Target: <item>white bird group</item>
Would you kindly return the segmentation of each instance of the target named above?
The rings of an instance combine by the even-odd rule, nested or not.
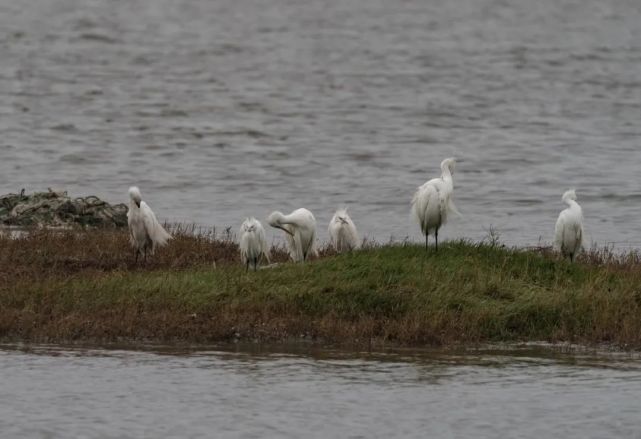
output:
[[[317,256],[318,252],[315,246],[316,236],[316,220],[312,212],[304,208],[300,208],[287,215],[277,211],[271,213],[267,219],[269,225],[285,232],[289,255],[294,262],[304,262],[311,256]],[[249,218],[241,225],[239,246],[243,263],[248,267],[251,260],[256,271],[260,255],[264,255],[269,263],[268,251],[263,228],[259,221],[254,218]],[[360,243],[357,231],[355,226],[345,209],[338,209],[330,222],[329,231],[331,242],[337,252],[344,252],[360,248]]]
[[[456,162],[455,158],[447,158],[441,162],[441,176],[430,180],[418,187],[411,201],[411,212],[425,237],[425,245],[428,249],[428,238],[431,233],[435,240],[435,250],[438,250],[438,231],[447,221],[450,214],[460,215],[453,201],[453,174]],[[142,199],[140,191],[137,187],[132,187],[128,190],[130,198],[128,220],[131,242],[136,252],[136,262],[139,255],[146,259],[148,254],[153,254],[156,249],[166,244],[171,237],[159,223],[151,209]],[[318,256],[315,244],[316,238],[316,220],[312,212],[304,208],[300,208],[287,215],[277,211],[272,212],[267,219],[269,225],[285,232],[289,256],[295,262],[304,262],[311,256]],[[567,190],[561,199],[569,206],[559,214],[555,229],[555,246],[564,257],[569,257],[572,262],[582,247],[583,233],[583,219],[581,207],[576,201],[575,190]],[[263,226],[255,217],[246,219],[242,224],[239,233],[239,246],[241,259],[248,271],[250,264],[255,271],[263,257],[269,264],[269,251]],[[328,230],[331,244],[338,253],[360,249],[361,243],[355,224],[349,216],[345,207],[336,211],[329,224]]]

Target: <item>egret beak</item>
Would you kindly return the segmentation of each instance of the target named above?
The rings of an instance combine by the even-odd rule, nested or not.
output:
[[[135,201],[135,205],[136,204],[138,208],[140,208],[141,202],[139,201]]]
[[[292,232],[291,232],[285,228],[281,226],[276,226],[276,228],[278,228],[282,230],[288,234],[293,237],[294,236]]]
[[[343,218],[339,218],[342,224],[348,225],[347,224],[349,223]]]

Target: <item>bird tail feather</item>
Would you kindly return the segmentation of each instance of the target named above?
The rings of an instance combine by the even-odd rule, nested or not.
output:
[[[451,197],[450,198],[448,202],[448,211],[455,214],[457,217],[462,218],[462,215],[459,210],[458,210]]]

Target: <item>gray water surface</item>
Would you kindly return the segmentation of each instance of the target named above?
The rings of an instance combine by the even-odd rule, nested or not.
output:
[[[461,159],[455,175],[455,199],[464,218],[452,220],[440,237],[481,239],[493,225],[508,244],[531,244],[550,240],[564,189],[575,187],[584,208],[588,241],[641,246],[641,190],[639,183],[641,116],[641,2],[634,0],[459,0],[437,1],[330,0],[312,1],[276,0],[34,0],[26,2],[0,0],[0,192],[62,188],[79,195],[95,194],[111,201],[126,201],[127,186],[136,183],[161,219],[236,228],[247,214],[265,218],[270,211],[306,207],[315,212],[323,236],[334,208],[347,204],[361,233],[377,240],[419,238],[418,229],[409,221],[409,203],[416,187],[439,173],[439,161],[451,154]]]
[[[638,355],[566,351],[532,346],[493,348],[463,351],[400,351],[385,353],[355,353],[299,347],[285,354],[257,348],[247,351],[230,346],[201,350],[158,348],[147,351],[46,346],[2,345],[0,349],[1,371],[0,425],[1,437],[148,438],[265,438],[269,437],[420,438],[496,437],[525,438],[641,438],[639,399],[641,392],[641,361]]]

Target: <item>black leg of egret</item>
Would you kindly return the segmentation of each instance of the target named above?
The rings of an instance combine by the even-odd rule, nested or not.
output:
[[[428,250],[428,238],[429,232],[427,229],[425,232],[425,248],[427,252]]]
[[[438,251],[438,227],[435,231],[435,251]]]

